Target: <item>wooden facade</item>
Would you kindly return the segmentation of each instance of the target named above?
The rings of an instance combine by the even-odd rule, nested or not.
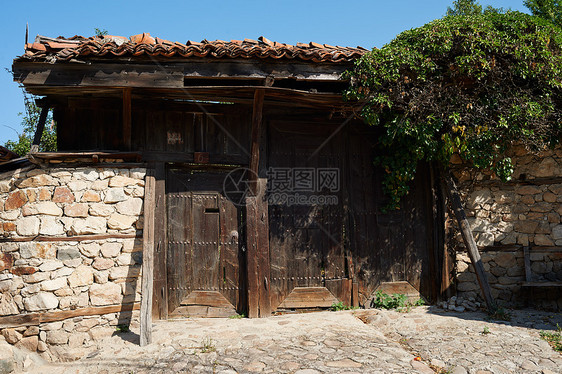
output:
[[[189,61],[128,62],[115,57],[109,61],[93,61],[88,65],[15,62],[15,77],[32,93],[45,96],[57,122],[59,156],[86,162],[77,155],[92,154],[92,162],[99,161],[95,153],[112,153],[117,160],[149,167],[145,205],[145,262],[143,296],[153,297],[144,308],[151,308],[153,318],[164,319],[187,315],[228,316],[239,312],[254,318],[304,308],[325,308],[337,302],[368,307],[373,294],[384,282],[406,282],[430,302],[438,301],[447,287],[448,271],[443,236],[444,204],[436,173],[430,165],[422,166],[400,210],[385,213],[381,182],[384,172],[373,165],[377,134],[353,115],[353,104],[342,102],[341,93],[347,83],[338,78],[352,63],[274,62],[265,60]],[[271,170],[337,170],[337,188],[300,192],[303,197],[319,196],[330,197],[331,204],[280,204],[270,201]],[[225,191],[225,178],[241,167],[251,171],[249,194],[236,202]],[[57,159],[57,155],[33,155],[39,160]]]

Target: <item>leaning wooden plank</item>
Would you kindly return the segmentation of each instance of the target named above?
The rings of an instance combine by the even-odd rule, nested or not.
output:
[[[465,246],[466,247],[473,266],[475,270],[478,282],[487,305],[488,310],[491,312],[495,311],[497,307],[493,299],[490,286],[484,269],[483,264],[464,210],[462,204],[462,202],[455,184],[449,172],[444,173],[444,178],[446,179],[447,191],[454,213],[458,223]]]
[[[92,307],[76,309],[74,310],[24,314],[0,317],[0,329],[36,325],[43,323],[61,321],[69,318],[100,315],[119,312],[126,312],[140,309],[140,303],[131,303],[126,304],[100,307]]]
[[[257,224],[258,218],[256,197],[246,197],[246,229],[247,259],[246,263],[247,267],[247,282],[248,288],[247,292],[248,308],[248,318],[259,318],[259,280],[257,255],[258,251],[257,230]]]
[[[42,108],[39,119],[34,136],[33,142],[30,148],[30,152],[28,153],[33,153],[38,151],[44,128],[46,120],[49,110],[48,106],[44,105]]]
[[[140,345],[144,346],[152,343],[152,314],[153,292],[154,250],[154,237],[155,187],[154,168],[148,168],[145,183],[144,211],[143,246],[142,281],[140,327]]]

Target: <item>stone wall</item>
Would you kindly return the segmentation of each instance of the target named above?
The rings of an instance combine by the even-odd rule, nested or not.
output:
[[[481,251],[482,260],[492,288],[493,296],[507,306],[518,306],[526,304],[533,295],[538,306],[553,309],[562,309],[562,294],[554,292],[547,293],[547,298],[536,298],[537,294],[526,295],[521,285],[525,280],[523,246],[529,247],[532,270],[534,280],[551,281],[562,281],[562,149],[558,148],[535,155],[529,154],[521,147],[514,147],[512,153],[515,169],[512,182],[502,183],[491,172],[478,172],[467,167],[457,158],[453,159],[454,173],[459,181],[459,186],[467,215],[477,243]],[[469,297],[480,296],[478,284],[458,231],[452,230],[449,234],[449,245],[456,253],[456,282],[459,295]],[[452,222],[448,226],[454,228],[457,224]],[[448,219],[452,220],[450,213]]]
[[[0,317],[33,313],[56,312],[134,303],[140,301],[140,277],[142,258],[142,215],[145,169],[52,168],[48,169],[35,168],[4,174],[0,180]],[[49,358],[65,351],[47,346],[77,346],[99,337],[101,332],[116,331],[111,326],[130,323],[131,311],[90,317],[76,317],[66,320],[26,327],[2,330],[2,334],[8,342],[44,353]]]

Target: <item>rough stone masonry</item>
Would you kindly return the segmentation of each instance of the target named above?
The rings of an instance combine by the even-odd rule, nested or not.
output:
[[[140,277],[142,258],[142,217],[145,169],[109,168],[59,168],[45,169],[33,168],[2,174],[0,180],[0,317],[41,312],[67,311],[95,307],[129,304],[140,301]],[[131,323],[131,311],[86,317],[81,317],[29,326],[3,329],[2,334],[9,343],[42,353],[48,360],[69,354],[62,347],[76,347],[116,331],[114,325]]]

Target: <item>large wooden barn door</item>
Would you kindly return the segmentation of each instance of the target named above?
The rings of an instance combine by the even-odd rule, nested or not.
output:
[[[338,136],[326,142],[334,127],[303,124],[273,123],[270,127],[268,148],[269,158],[268,181],[270,245],[271,273],[270,284],[271,308],[278,311],[303,308],[324,308],[341,301],[349,305],[351,300],[351,282],[346,261],[345,234],[345,213],[341,183],[343,163],[345,159],[344,144]],[[300,204],[282,200],[285,193],[288,198],[300,198],[304,200],[324,197],[333,201]],[[318,183],[322,172],[331,173],[336,179],[336,186],[327,184],[321,187]],[[313,186],[307,184],[307,178],[312,178]]]
[[[223,181],[226,173],[216,172],[198,172],[180,168],[168,168],[166,181],[168,236],[167,257],[168,313],[171,318],[185,316],[229,317],[235,314],[243,308],[244,291],[240,281],[239,223],[239,209],[222,194]]]

